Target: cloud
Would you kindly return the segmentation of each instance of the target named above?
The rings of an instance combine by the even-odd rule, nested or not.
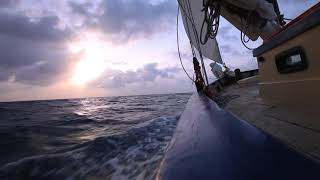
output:
[[[106,34],[110,36],[113,42],[120,43],[124,43],[131,39],[143,38],[151,36],[153,34],[162,30],[166,30],[175,26],[171,25],[174,23],[177,4],[176,2],[171,0],[161,1],[156,4],[146,0],[103,0],[100,5],[99,4],[100,9],[95,11],[102,13],[91,12],[93,11],[88,10],[93,7],[87,3],[79,4],[74,3],[70,3],[70,6],[73,12],[85,17],[84,26],[97,28],[101,30]]]
[[[20,3],[20,0],[1,0],[0,3],[0,8],[3,7],[10,7],[19,3]]]
[[[38,63],[35,64],[31,66],[21,68],[19,71],[16,71],[15,76],[15,81],[16,81],[27,84],[38,85],[49,85],[55,80],[59,78],[62,74],[66,73],[65,71],[70,65],[70,64],[67,59],[63,58],[61,58],[61,59],[45,61]]]
[[[225,55],[241,56],[252,57],[252,52],[250,50],[246,49],[243,48],[243,50],[235,48],[234,48],[229,44],[224,44],[219,46],[222,53]]]
[[[221,51],[224,53],[230,53],[232,51],[232,47],[228,44],[224,44],[226,45],[221,45],[219,46]]]
[[[0,68],[0,82],[3,81],[8,81],[10,76],[10,72],[5,69],[1,67]]]
[[[94,15],[88,10],[94,6],[89,2],[79,3],[73,1],[69,1],[68,4],[70,7],[73,13],[75,13],[79,15],[88,16]]]
[[[112,65],[126,65],[129,64],[124,61],[119,61],[121,62],[112,62]]]
[[[232,31],[232,28],[230,24],[225,25],[227,26],[220,27],[218,34],[220,37],[221,35],[221,39],[226,40],[236,40],[238,39]]]
[[[15,77],[15,81],[20,82],[41,85],[46,85],[58,77],[62,73],[64,72],[69,63],[67,60],[68,58],[68,50],[65,45],[65,42],[71,37],[71,33],[67,30],[63,30],[58,28],[59,19],[55,16],[45,17],[34,19],[32,19],[22,14],[12,13],[0,12],[0,47],[1,51],[0,56],[0,81],[8,81],[10,77]]]
[[[57,27],[59,20],[58,16],[46,16],[36,19],[32,19],[22,14],[2,12],[0,12],[0,34],[3,35],[27,40],[40,41],[60,41],[64,40],[69,37],[70,37],[71,33],[66,30],[62,30]]]
[[[280,9],[280,12],[285,15],[283,16],[286,18],[294,18],[296,17],[314,5],[320,1],[316,0],[281,0],[282,1],[278,1]]]
[[[170,79],[174,77],[174,75],[180,71],[180,68],[176,67],[158,68],[158,64],[156,63],[148,63],[150,64],[146,64],[141,68],[140,68],[135,71],[130,70],[125,72],[117,70],[110,70],[106,71],[104,75],[90,85],[93,85],[104,88],[116,88],[125,87],[127,84],[143,82],[151,82],[155,81],[157,77],[160,77],[166,79]]]

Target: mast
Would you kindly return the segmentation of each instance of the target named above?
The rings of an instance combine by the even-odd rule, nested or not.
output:
[[[179,6],[181,9],[182,20],[193,51],[193,57],[196,58],[193,48],[197,49],[200,59],[202,68],[202,72],[206,81],[206,84],[209,85],[206,70],[205,71],[204,57],[208,58],[218,63],[223,64],[218,44],[216,40],[216,36],[218,32],[220,20],[219,21],[221,15],[241,32],[241,41],[246,48],[251,49],[246,46],[245,36],[252,40],[256,40],[260,37],[263,39],[267,39],[283,25],[283,18],[280,13],[278,4],[276,0],[196,0],[178,0]]]

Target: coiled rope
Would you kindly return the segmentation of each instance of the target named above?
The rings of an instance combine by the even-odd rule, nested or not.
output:
[[[220,20],[220,16],[221,4],[220,0],[203,0],[203,7],[204,7],[202,11],[203,11],[205,16],[201,27],[200,37],[200,41],[202,45],[206,44],[209,39],[214,39],[217,35],[219,27]],[[204,36],[204,40],[203,37],[203,33],[204,27],[206,25],[206,33]]]

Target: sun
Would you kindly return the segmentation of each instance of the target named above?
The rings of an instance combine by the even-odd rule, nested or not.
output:
[[[72,82],[75,84],[80,85],[84,85],[96,79],[101,76],[106,69],[107,67],[107,63],[105,59],[106,52],[106,48],[103,46],[103,42],[101,42],[95,39],[88,39],[88,37],[85,41],[79,42],[75,44],[71,47],[72,51],[76,52],[83,51],[83,56],[81,60],[75,65],[74,72],[72,78]]]
[[[101,60],[97,58],[96,59],[96,55],[92,56],[88,56],[88,58],[82,60],[77,64],[75,68],[75,72],[72,78],[72,81],[77,84],[81,85],[86,84],[91,81],[97,78],[104,72],[105,68],[105,63]]]

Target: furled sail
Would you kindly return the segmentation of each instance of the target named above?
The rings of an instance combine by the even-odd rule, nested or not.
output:
[[[204,44],[203,45],[200,41],[200,35],[202,24],[204,20],[204,16],[202,10],[203,9],[202,0],[178,0],[181,10],[182,18],[184,26],[185,29],[188,37],[191,42],[192,45],[199,51],[201,51],[203,56],[217,62],[223,64],[217,43],[216,39],[210,39]],[[206,29],[203,29],[204,33],[202,34],[206,34]]]
[[[238,29],[252,40],[256,40],[260,37],[265,40],[280,27],[278,19],[280,15],[276,10],[274,5],[278,2],[275,0],[178,0],[181,10],[184,26],[188,36],[193,46],[199,51],[201,51],[204,56],[217,62],[222,63],[221,57],[219,51],[216,40],[214,35],[203,43],[199,42],[203,37],[205,35],[210,33],[207,28],[203,28],[203,23],[206,26],[210,26],[213,21],[204,21],[206,16],[205,11],[207,7],[204,5],[216,3],[213,7],[217,8],[214,11],[218,11],[218,14],[222,16]],[[213,11],[213,9],[208,10]]]
[[[224,0],[227,2],[242,9],[252,11],[256,11],[261,17],[269,20],[273,20],[277,18],[277,14],[274,11],[274,9],[273,4],[265,0]]]
[[[279,26],[278,17],[280,14],[275,13],[274,3],[269,3],[276,0],[272,0],[269,2],[266,0],[223,0],[221,7],[221,15],[239,30],[241,31],[252,40],[257,40],[259,36],[263,39],[267,38],[281,26]]]

